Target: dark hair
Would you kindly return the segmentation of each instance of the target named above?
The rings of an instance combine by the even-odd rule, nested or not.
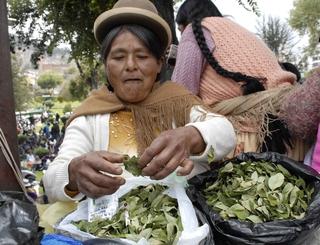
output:
[[[118,26],[112,29],[106,36],[101,46],[101,58],[102,58],[104,62],[107,56],[110,51],[111,45],[114,39],[121,33],[125,31],[128,31],[137,37],[143,43],[156,59],[160,59],[163,57],[166,47],[162,47],[158,37],[153,32],[146,28],[142,26],[133,24],[127,24],[129,25],[124,25]]]
[[[201,24],[203,18],[212,16],[215,17],[223,17],[222,15],[215,5],[209,0],[186,0],[181,6],[178,12],[176,22],[185,26],[190,23],[192,23],[192,27],[195,38],[198,44],[200,49],[210,66],[220,75],[224,77],[230,78],[237,82],[246,82],[242,86],[243,94],[245,95],[250,94],[256,92],[266,90],[262,84],[259,80],[265,79],[246,75],[239,72],[232,72],[225,69],[221,66],[212,54],[209,49],[204,36]]]
[[[110,51],[112,42],[117,36],[125,31],[128,31],[137,37],[147,48],[156,59],[159,60],[162,58],[165,52],[166,47],[161,46],[161,44],[158,37],[153,32],[146,28],[142,26],[134,24],[129,24],[125,25],[121,25],[114,28],[107,34],[102,43],[101,47],[101,51],[100,54],[104,64],[106,59]],[[108,87],[109,91],[113,91],[112,87],[109,82]]]
[[[193,21],[194,17],[196,17],[199,19],[204,19],[202,18],[213,16],[222,17],[222,15],[216,6],[209,0],[188,0],[183,3],[179,9],[177,14],[176,19],[177,24],[186,26]]]
[[[290,72],[296,75],[297,79],[297,82],[299,82],[301,78],[301,74],[297,67],[293,64],[288,62],[281,62],[279,63],[281,67],[285,70]]]

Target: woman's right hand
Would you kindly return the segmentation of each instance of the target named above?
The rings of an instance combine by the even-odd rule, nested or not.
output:
[[[123,163],[123,155],[109,152],[105,151],[96,151],[94,152],[87,153],[73,159],[70,163],[68,168],[69,176],[69,182],[65,189],[72,191],[78,191],[91,198],[96,198],[104,195],[108,195],[113,193],[118,190],[119,187],[125,183],[125,179],[117,175],[122,175],[122,168],[115,163]]]

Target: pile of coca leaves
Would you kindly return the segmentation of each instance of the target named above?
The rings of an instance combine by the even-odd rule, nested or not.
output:
[[[147,239],[150,244],[176,244],[181,234],[182,228],[181,218],[179,214],[177,200],[163,193],[168,187],[157,184],[152,184],[147,186],[140,186],[130,191],[119,199],[119,211],[110,219],[100,220],[96,220],[92,222],[84,221],[73,222],[80,230],[91,234],[101,238],[124,238],[132,240],[136,242],[143,238]]]
[[[304,217],[314,189],[311,185],[307,185],[305,181],[300,177],[293,175],[286,169],[280,165],[270,162],[261,161],[257,162],[244,162],[237,164],[230,162],[220,169],[219,168],[218,179],[213,183],[206,183],[206,187],[203,191],[207,203],[213,210],[217,211],[224,220],[232,218],[244,221],[244,220],[258,223],[277,220],[292,219],[301,219]]]

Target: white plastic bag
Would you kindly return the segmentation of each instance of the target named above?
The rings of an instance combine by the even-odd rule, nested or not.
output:
[[[173,178],[168,178],[158,181],[143,177],[134,177],[126,179],[126,184],[120,187],[119,190],[112,195],[105,197],[112,198],[116,197],[120,198],[131,190],[139,186],[145,186],[151,184],[158,184],[165,185],[169,187],[165,194],[177,199],[183,230],[178,242],[179,245],[195,245],[204,239],[205,239],[209,232],[209,226],[206,224],[199,226],[195,211],[191,202],[187,196],[184,188],[184,184],[178,182]],[[56,231],[61,233],[70,235],[74,238],[82,241],[94,238],[97,238],[90,234],[81,231],[71,223],[73,221],[88,220],[88,199],[78,204],[78,209],[64,218],[56,227]],[[126,239],[119,239],[128,244],[148,245],[147,239],[140,239],[137,243]]]

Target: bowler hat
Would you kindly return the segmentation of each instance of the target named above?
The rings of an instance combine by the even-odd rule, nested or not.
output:
[[[95,38],[99,45],[101,45],[105,37],[111,29],[117,26],[127,24],[136,24],[141,25],[147,28],[153,32],[157,35],[163,47],[168,47],[171,43],[171,32],[170,28],[165,20],[158,15],[158,12],[153,3],[148,0],[119,0],[113,7],[112,9],[106,11],[99,15],[95,21],[94,26],[94,34]]]

